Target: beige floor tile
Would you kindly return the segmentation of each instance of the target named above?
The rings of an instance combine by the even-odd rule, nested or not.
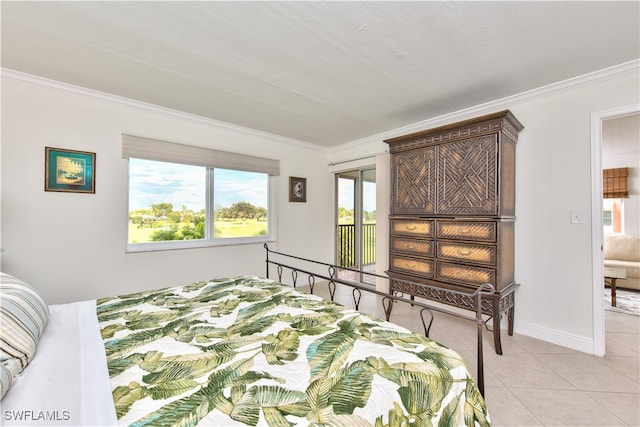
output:
[[[640,353],[636,350],[632,348],[627,344],[625,344],[623,338],[620,338],[621,335],[628,335],[630,334],[612,333],[608,333],[605,344],[605,354],[608,356],[635,357],[640,357]],[[612,336],[616,335],[617,337]]]
[[[619,357],[605,356],[603,359],[604,363],[609,367],[639,384],[638,387],[640,390],[640,359],[637,357]]]
[[[490,353],[485,353],[485,365],[489,372],[493,373],[501,383],[508,387],[518,387],[572,390],[577,388],[530,354],[521,352],[515,352],[501,356]]]
[[[592,392],[585,392],[585,394],[598,403],[620,418],[630,426],[640,426],[640,394]]]
[[[586,391],[595,391],[633,393],[638,392],[638,383],[621,374],[607,365],[604,358],[588,355],[571,356],[567,355],[551,355],[544,354],[533,356],[564,378],[577,388]]]
[[[527,336],[516,334],[512,338],[514,342],[519,348],[522,351],[533,354],[584,354],[578,351],[568,348]]]
[[[530,412],[546,426],[626,426],[624,421],[586,395],[582,391],[560,390],[547,390],[523,388],[510,388],[511,392],[519,399]]]
[[[607,332],[629,332],[640,333],[640,316],[635,316],[624,314],[612,312],[605,310],[605,314],[606,326],[605,328]]]
[[[491,386],[486,388],[485,393],[485,399],[493,427],[506,426],[542,426],[541,422],[524,406],[508,388],[504,387],[495,387]]]
[[[609,355],[634,356],[640,356],[640,333],[634,332],[615,332],[607,331],[605,335],[606,337],[606,354]]]

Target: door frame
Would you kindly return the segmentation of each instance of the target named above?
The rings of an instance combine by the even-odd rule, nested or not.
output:
[[[600,356],[605,356],[605,324],[603,288],[604,290],[603,275],[604,262],[603,255],[603,224],[602,211],[603,207],[602,198],[602,149],[603,145],[602,124],[604,120],[640,113],[640,103],[628,106],[591,113],[591,157],[592,161],[591,170],[592,205],[592,225],[591,229],[592,241],[592,275],[593,281],[592,285],[593,293],[593,355]]]
[[[377,184],[377,169],[375,164],[366,166],[356,167],[340,171],[334,172],[335,197],[334,216],[335,229],[337,230],[339,226],[338,216],[339,200],[339,180],[341,175],[347,174],[354,175],[349,177],[353,179],[354,183],[353,195],[354,215],[354,259],[357,265],[356,266],[359,270],[363,269],[362,259],[363,257],[363,219],[364,173],[368,171],[374,171],[375,179]],[[339,264],[338,254],[339,250],[338,246],[337,231],[334,234],[334,255],[335,263]],[[358,281],[365,282],[363,275],[361,273]],[[376,217],[376,227],[378,222]],[[342,178],[347,180],[347,177]]]

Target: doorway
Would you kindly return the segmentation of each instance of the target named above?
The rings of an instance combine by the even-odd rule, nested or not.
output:
[[[346,171],[335,174],[336,202],[336,251],[336,264],[341,268],[338,274],[341,279],[375,284],[375,278],[365,273],[375,273],[376,267],[376,168],[365,168]]]
[[[600,356],[605,356],[605,325],[603,292],[604,282],[604,262],[603,257],[604,225],[602,172],[604,163],[603,156],[603,150],[606,137],[603,131],[605,121],[612,120],[640,113],[640,105],[634,105],[608,111],[593,113],[591,118],[592,126],[592,172],[591,176],[592,188],[592,240],[593,314],[593,354]]]

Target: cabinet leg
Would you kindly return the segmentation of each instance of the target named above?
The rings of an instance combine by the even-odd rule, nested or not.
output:
[[[507,314],[508,318],[508,335],[513,336],[514,328],[514,307],[512,307],[508,310]]]
[[[498,310],[493,317],[493,330],[495,350],[498,355],[503,355],[501,344],[501,336],[500,338],[501,332],[500,328],[501,318],[501,314]]]

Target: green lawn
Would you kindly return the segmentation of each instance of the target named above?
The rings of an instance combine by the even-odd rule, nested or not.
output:
[[[240,220],[231,220],[227,221],[216,221],[214,225],[214,233],[216,238],[245,237],[264,235],[267,231],[267,221],[249,220],[242,221]]]
[[[226,221],[215,221],[215,238],[222,238],[245,237],[256,236],[266,234],[267,228],[267,221],[249,220],[230,220]],[[158,230],[169,229],[173,224],[167,221],[158,221],[153,223],[153,227],[146,227],[139,228],[137,224],[129,223],[129,243],[141,243],[150,242],[151,235]]]

